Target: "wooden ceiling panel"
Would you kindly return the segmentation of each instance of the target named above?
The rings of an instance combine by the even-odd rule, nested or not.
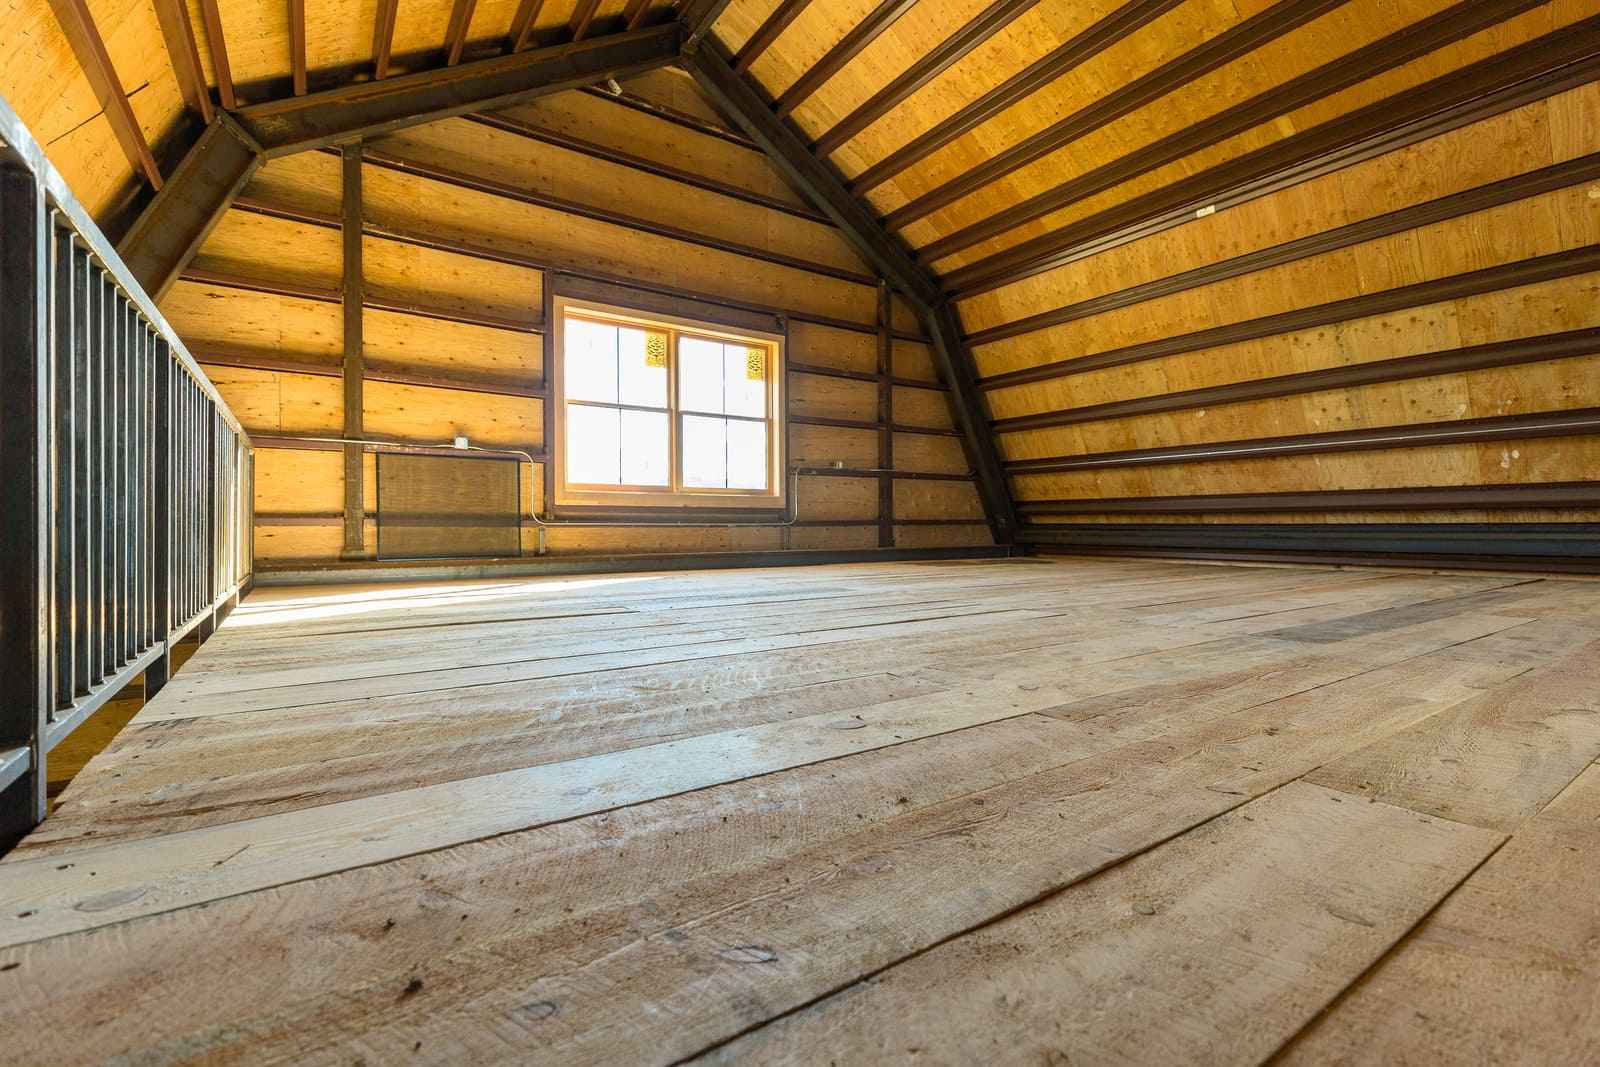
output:
[[[1043,87],[955,141],[922,160],[870,194],[881,208],[894,211],[952,181],[964,178],[1021,143],[1044,132],[1068,116],[1078,114],[1133,81],[1208,40],[1221,35],[1239,22],[1230,0],[1186,0],[1154,20],[1110,41],[1103,50],[1087,57]],[[914,244],[945,232],[936,228],[926,239],[915,230],[905,234]],[[1089,165],[1095,157],[1086,154],[1082,164]]]
[[[955,33],[972,18],[990,6],[991,0],[947,0],[937,4],[919,3],[893,23],[859,53],[816,89],[815,93],[793,111],[797,124],[813,141],[917,60]]]
[[[1358,246],[1276,267],[1093,317],[1049,327],[1031,334],[977,346],[974,353],[981,376],[994,375],[1071,357],[1081,357],[1220,326],[1280,314],[1371,293],[1554,253],[1584,243],[1585,232],[1558,224],[1562,214],[1583,206],[1585,187],[1574,187],[1430,226],[1421,232],[1408,231]],[[1004,402],[994,395],[990,398],[997,407]]]
[[[318,0],[314,9],[308,8],[306,35],[307,64],[310,71],[364,68],[363,73],[369,72],[372,58],[373,33],[378,11],[378,0]]]
[[[288,7],[286,0],[217,0],[233,80],[238,85],[245,86],[277,79],[288,80],[291,70]],[[196,0],[186,0],[208,85],[217,85],[216,71],[209,46],[211,42],[201,4]],[[308,35],[325,16],[319,4],[308,10]]]
[[[732,0],[715,23],[715,36],[735,56],[742,51],[755,33],[770,16],[783,4],[786,0]]]
[[[100,112],[100,104],[47,0],[12,0],[0,17],[0,91],[27,124],[40,143],[49,146]],[[51,158],[66,172],[68,160],[51,150]]]
[[[1053,232],[1155,190],[1177,185],[1207,168],[1219,166],[1254,149],[1274,143],[1333,118],[1405,93],[1429,79],[1493,57],[1514,45],[1525,43],[1552,29],[1555,9],[1547,5],[1450,45],[1352,87],[1183,158],[1050,213],[958,255],[940,260],[939,267],[944,274],[1020,244],[1031,235]]]
[[[1280,191],[1225,211],[974,297],[959,304],[965,326],[974,335],[1036,315],[1191,270],[1517,175],[1530,166],[1555,162],[1551,127],[1544,104],[1536,103],[1349,168]]]
[[[1082,4],[1045,0],[978,45],[972,52],[843,145],[832,157],[852,179],[915,143],[989,94],[1005,90],[1020,76],[1056,54],[1096,22],[1123,7],[1127,0],[1092,0]],[[904,56],[908,67],[918,56]],[[898,196],[891,188],[887,195]]]
[[[819,61],[879,5],[880,0],[812,0],[771,47],[750,68],[751,75],[776,99]]]
[[[902,233],[917,246],[961,230],[1050,189],[1065,180],[1102,166],[1163,138],[1178,134],[1240,102],[1259,95],[1449,6],[1452,0],[1413,0],[1400,6],[1389,0],[1348,0],[1342,5],[1300,27],[1094,131],[907,227]],[[938,264],[945,269],[963,265],[1052,228],[1047,218],[1012,231],[1004,241],[986,242]],[[1275,123],[1257,133],[1250,148],[1297,131],[1292,122]],[[1159,62],[1171,62],[1192,50],[1168,52]],[[1168,27],[1165,19],[1147,30],[1156,34]],[[1228,145],[1226,152],[1239,155],[1243,145]],[[1130,75],[1156,69],[1156,62]],[[1292,12],[1292,4],[1276,10]]]

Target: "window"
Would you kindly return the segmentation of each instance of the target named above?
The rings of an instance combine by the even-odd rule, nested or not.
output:
[[[558,299],[555,376],[557,504],[607,506],[783,507],[782,436],[779,418],[782,340],[778,335],[736,332],[713,325]]]

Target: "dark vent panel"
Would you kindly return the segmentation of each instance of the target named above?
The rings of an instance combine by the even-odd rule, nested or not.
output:
[[[516,556],[520,552],[519,463],[509,459],[381,453],[377,457],[378,485],[378,558],[397,559]]]

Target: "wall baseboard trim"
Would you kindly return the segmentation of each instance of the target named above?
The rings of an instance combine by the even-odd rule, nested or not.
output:
[[[1600,574],[1600,523],[1318,523],[1314,524],[1058,524],[1024,526],[1020,540],[1036,552],[1052,554],[1378,566]]]
[[[756,568],[856,563],[913,562],[999,559],[1023,554],[1009,546],[968,546],[947,548],[828,550],[785,550],[673,554],[583,555],[464,560],[371,561],[285,561],[278,565],[256,565],[255,587],[363,582],[435,581],[480,578],[526,577],[661,571]]]

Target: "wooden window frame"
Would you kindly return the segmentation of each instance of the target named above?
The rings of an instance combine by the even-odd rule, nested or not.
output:
[[[621,510],[646,509],[780,511],[788,506],[786,479],[785,337],[781,334],[727,326],[691,318],[644,311],[604,302],[557,295],[552,303],[553,359],[550,377],[554,426],[550,428],[556,507]],[[635,408],[668,414],[668,466],[672,487],[594,485],[567,481],[567,399],[564,385],[566,326],[569,317],[668,332],[667,408]],[[681,486],[681,425],[686,413],[678,403],[678,342],[683,335],[767,349],[766,416],[722,416],[743,421],[763,421],[767,429],[768,483],[765,490],[689,487]],[[597,407],[630,410],[630,405],[596,403]]]

